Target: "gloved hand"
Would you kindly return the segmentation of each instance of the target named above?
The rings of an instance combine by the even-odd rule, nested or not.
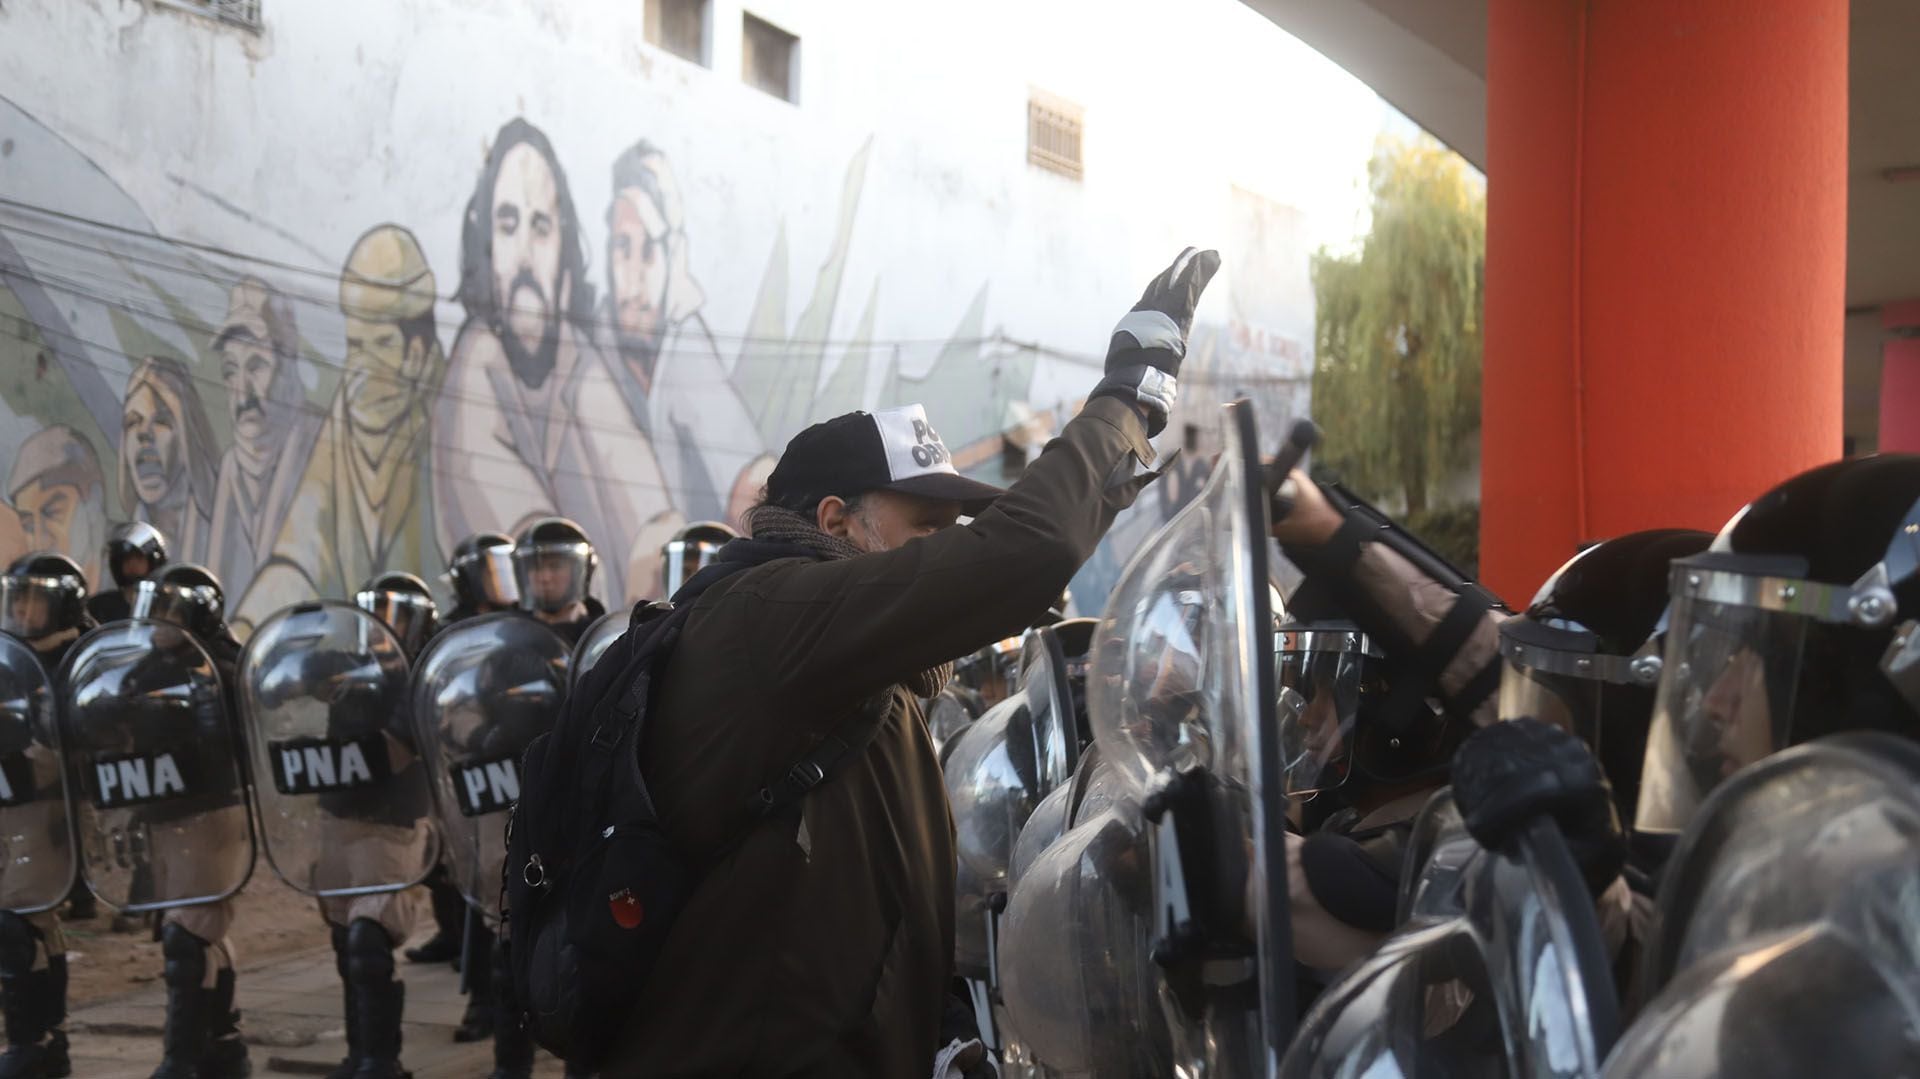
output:
[[[1598,896],[1619,874],[1626,854],[1625,838],[1604,772],[1586,745],[1571,733],[1539,719],[1523,718],[1491,724],[1468,738],[1456,752],[1451,774],[1454,797],[1469,833],[1486,849],[1501,850],[1537,816],[1551,816],[1556,821],[1593,895]]]
[[[931,1079],[997,1079],[999,1071],[997,1062],[978,1038],[965,1041],[955,1038],[936,1055]]]
[[[1157,435],[1166,425],[1177,394],[1176,380],[1200,295],[1220,265],[1220,256],[1213,250],[1201,251],[1188,247],[1148,285],[1139,302],[1118,323],[1110,341],[1104,377],[1090,396],[1114,395],[1134,402],[1146,410],[1149,435]]]

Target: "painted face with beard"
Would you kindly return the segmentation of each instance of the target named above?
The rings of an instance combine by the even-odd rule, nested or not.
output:
[[[668,225],[650,195],[640,188],[627,188],[617,193],[608,212],[609,237],[608,276],[614,306],[616,343],[622,357],[641,366],[642,373],[650,377],[666,330],[664,311],[669,279]]]
[[[286,395],[284,386],[279,386],[282,365],[270,346],[246,332],[235,332],[221,344],[222,367],[236,439],[255,444],[269,441],[275,432],[283,430],[288,417],[282,405]]]
[[[520,381],[535,389],[542,385],[556,364],[562,315],[568,306],[572,283],[566,280],[562,267],[564,225],[560,217],[556,176],[542,155],[530,145],[520,144],[507,151],[502,159],[492,192],[492,263],[494,306],[491,325]]]
[[[160,382],[149,380],[141,383],[127,396],[123,410],[122,455],[129,459],[138,499],[148,505],[163,504],[183,482],[186,462],[180,425],[181,404]]]

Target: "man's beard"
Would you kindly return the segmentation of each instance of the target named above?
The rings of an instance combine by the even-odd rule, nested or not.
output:
[[[656,320],[653,329],[639,334],[633,334],[619,327],[616,321],[615,332],[617,350],[622,358],[641,367],[650,379],[656,368],[665,333],[665,322]]]
[[[539,389],[556,366],[561,326],[561,315],[529,272],[523,269],[506,288],[506,306],[511,306],[513,297],[523,285],[539,298],[549,313],[537,348],[530,351],[509,324],[508,313],[496,305],[490,327],[501,343],[510,366],[518,379],[530,389]]]

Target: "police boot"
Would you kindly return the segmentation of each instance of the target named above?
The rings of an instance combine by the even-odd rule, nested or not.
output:
[[[445,867],[437,865],[426,881],[436,925],[436,934],[419,947],[407,949],[404,954],[408,962],[421,963],[451,962],[457,970],[460,963],[466,906],[465,900],[451,882]]]
[[[472,968],[462,973],[468,994],[468,1004],[453,1037],[458,1044],[491,1040],[494,1030],[494,1005],[492,964],[493,934],[487,930],[483,918],[469,908],[467,912],[467,942],[465,950]]]
[[[523,1024],[512,985],[505,941],[496,941],[492,953],[494,1013],[494,1047],[495,1069],[487,1079],[531,1079],[534,1047],[530,1036]]]
[[[96,897],[84,882],[76,881],[67,899],[67,917],[73,920],[90,920],[98,917],[98,907]]]
[[[203,1079],[201,1065],[209,1047],[215,991],[203,988],[208,962],[209,944],[174,922],[163,927],[162,942],[167,1003],[163,1041],[163,1060],[150,1079]]]
[[[210,992],[208,1048],[201,1061],[200,1079],[245,1079],[251,1072],[247,1049],[239,1029],[240,1013],[233,1007],[238,973],[228,967],[217,974],[216,986]]]
[[[71,1074],[65,1038],[59,1027],[64,1018],[65,956],[55,957],[47,970],[33,971],[32,963],[38,948],[39,935],[25,919],[10,912],[0,912],[0,1011],[4,1016],[8,1047],[0,1057],[0,1077],[7,1079],[53,1079]]]
[[[356,999],[351,1024],[358,1027],[360,1046],[353,1079],[402,1079],[408,1075],[400,1066],[404,1001],[404,985],[396,979],[392,938],[377,921],[363,918],[353,920],[348,932],[348,968]]]
[[[332,946],[335,953],[336,971],[343,986],[343,1013],[348,1049],[347,1055],[340,1064],[326,1074],[326,1079],[351,1079],[362,1055],[362,1044],[357,1003],[358,995],[350,970],[348,954],[348,930],[344,927],[330,925]]]
[[[41,1074],[49,1079],[60,1079],[71,1074],[68,1039],[64,1029],[67,1006],[68,982],[68,957],[64,954],[49,957],[47,970],[41,972],[40,985],[44,992],[42,999],[46,1010],[45,1025],[48,1033],[44,1042],[45,1058]]]

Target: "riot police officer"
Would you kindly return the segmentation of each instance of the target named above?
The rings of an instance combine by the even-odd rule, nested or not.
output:
[[[512,566],[513,539],[501,532],[481,532],[462,539],[448,558],[447,578],[453,586],[455,605],[443,621],[437,620],[431,633],[473,617],[516,607],[519,599]],[[469,919],[464,899],[448,877],[444,863],[426,881],[436,922],[436,934],[426,942],[405,952],[408,961],[418,963],[461,962],[463,932],[471,954],[487,955],[492,941],[480,919]],[[459,1028],[460,1040],[481,1040],[491,1035],[491,1005],[471,1005]]]
[[[409,890],[321,898],[321,912],[328,925],[343,987],[349,1054],[329,1075],[331,1079],[399,1079],[406,1074],[399,1062],[406,987],[395,975],[394,949],[411,931],[418,914],[417,892]],[[387,788],[397,794],[383,798],[381,819],[367,820],[363,805],[351,805],[338,822],[346,832],[334,835],[337,857],[403,862],[418,858],[427,834],[417,824],[431,814],[424,798],[408,799],[408,793],[426,794],[425,782],[406,783],[405,772],[422,768],[417,759],[408,752],[406,761],[393,760],[394,779]],[[386,571],[365,583],[353,596],[354,604],[391,628],[409,660],[416,657],[438,626],[438,612],[426,584],[413,574]],[[365,728],[370,718],[364,710],[391,704],[377,693],[364,700],[350,694],[336,697],[330,708],[341,716],[341,727]],[[367,873],[341,872],[344,879],[393,879],[397,865],[366,865]],[[390,746],[389,755],[406,749]]]
[[[1674,562],[1666,650],[1639,794],[1635,827],[1646,832],[1677,832],[1684,828],[1702,798],[1724,778],[1786,746],[1842,730],[1882,730],[1910,737],[1920,735],[1920,573],[1920,456],[1900,454],[1843,460],[1800,474],[1761,496],[1729,521],[1706,551]]]
[[[234,1003],[236,975],[229,935],[235,917],[233,898],[167,909],[161,929],[168,1003],[163,1041],[164,1057],[152,1079],[212,1079],[249,1074],[250,1066]],[[227,627],[224,590],[209,569],[188,562],[165,565],[137,584],[131,612],[133,618],[172,623],[186,630],[207,654],[219,675],[229,724],[237,718],[237,665],[241,647]],[[202,817],[196,832],[203,847],[219,848],[251,842],[245,802],[229,804],[193,806]],[[155,874],[196,874],[189,852],[154,852]]]
[[[671,599],[685,582],[702,568],[714,561],[725,544],[738,537],[737,531],[720,522],[704,521],[691,524],[679,530],[662,548],[664,587],[661,597]]]
[[[1661,622],[1669,603],[1669,564],[1674,560],[1702,553],[1714,537],[1703,531],[1659,528],[1628,534],[1589,547],[1559,569],[1543,584],[1525,612],[1501,625],[1501,649],[1505,665],[1498,702],[1502,721],[1528,717],[1547,721],[1577,736],[1595,752],[1610,783],[1622,820],[1630,822],[1638,798],[1639,778],[1662,662]]]
[[[1658,916],[1646,950],[1643,987],[1652,997],[1609,1056],[1606,1075],[1716,1076],[1913,1073],[1916,1057],[1911,986],[1920,967],[1910,941],[1916,739],[1920,737],[1920,455],[1892,454],[1836,461],[1794,476],[1754,500],[1724,525],[1707,550],[1672,563],[1665,649],[1635,815],[1635,829],[1679,836],[1663,874]]]
[[[67,1040],[63,1029],[67,992],[67,960],[60,920],[53,910],[26,915],[0,910],[0,1011],[4,1012],[8,1047],[0,1059],[0,1078],[13,1079],[69,1075]],[[58,680],[63,659],[79,636],[92,624],[85,608],[85,584],[81,569],[63,554],[43,553],[18,558],[0,579],[0,630],[21,640],[33,650],[48,678]],[[56,776],[61,765],[42,745],[23,747],[37,788],[46,772]],[[34,872],[30,862],[9,867],[9,875]],[[45,826],[64,830],[64,821],[48,820]],[[39,806],[21,805],[16,812],[32,812]],[[10,881],[9,892],[20,890],[19,881]]]
[[[571,647],[593,623],[606,610],[589,592],[598,557],[589,539],[577,524],[564,518],[550,517],[535,521],[520,532],[513,551],[512,561],[522,609],[555,631]]]
[[[1297,470],[1291,477],[1288,512],[1275,514],[1274,536],[1306,577],[1290,598],[1279,641],[1282,752],[1288,757],[1289,794],[1311,796],[1299,815],[1304,834],[1287,836],[1297,959],[1322,972],[1337,971],[1372,950],[1393,927],[1399,867],[1413,818],[1432,792],[1446,782],[1450,756],[1473,730],[1497,718],[1498,627],[1508,615],[1494,597],[1375,511],[1336,486],[1329,492]]]
[[[465,538],[457,545],[449,558],[448,578],[453,586],[456,603],[444,622],[450,625],[481,614],[515,608],[519,600],[512,558],[515,543],[512,537],[500,532],[481,532]]]
[[[116,587],[99,591],[87,599],[88,611],[96,623],[101,625],[130,618],[131,605],[138,582],[167,563],[168,556],[165,536],[150,523],[137,521],[115,525],[109,533],[104,552],[104,560]]]

